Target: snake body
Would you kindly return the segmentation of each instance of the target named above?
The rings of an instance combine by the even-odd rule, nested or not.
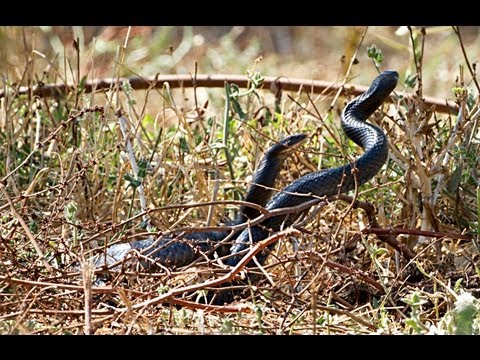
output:
[[[297,206],[316,197],[328,196],[347,192],[366,183],[377,174],[388,158],[388,141],[382,130],[366,121],[384,102],[397,84],[399,75],[396,71],[389,70],[382,73],[375,78],[367,91],[348,103],[342,113],[341,125],[346,136],[364,149],[364,153],[352,163],[307,174],[288,185],[268,201],[271,193],[262,187],[252,186],[245,200],[264,206],[268,210]],[[140,250],[150,247],[154,249],[144,252],[145,256],[153,258],[163,264],[177,266],[183,266],[195,260],[199,255],[198,250],[206,252],[212,248],[212,244],[217,244],[227,236],[227,232],[220,231],[216,232],[201,232],[189,234],[183,238],[187,241],[167,243],[170,240],[162,240],[153,246],[155,240],[143,240],[128,244],[113,245],[106,253],[115,260],[120,260],[131,247]],[[227,246],[220,246],[216,251],[221,256],[229,254],[233,255],[226,260],[227,264],[235,266],[242,257],[239,253],[253,243],[263,240],[273,233],[292,224],[301,214],[281,215],[268,218],[259,224],[248,228],[231,238],[235,241],[229,250]],[[265,155],[253,181],[271,187],[274,182],[284,159],[290,155],[292,151],[286,151],[284,156],[275,155],[275,148],[271,148]],[[240,223],[249,218],[253,218],[258,214],[257,210],[242,208],[239,216],[233,223]],[[263,252],[256,257],[261,264],[265,261],[268,252]]]

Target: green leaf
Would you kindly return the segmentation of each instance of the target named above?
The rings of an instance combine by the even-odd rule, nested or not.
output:
[[[416,74],[408,74],[404,80],[405,86],[409,87],[413,89],[416,85],[418,77],[418,75]]]
[[[184,136],[183,138],[183,136],[179,138],[180,146],[181,151],[184,153],[189,153],[189,149],[187,141]]]
[[[265,114],[265,125],[269,124],[272,120],[272,115],[269,109],[266,109]]]
[[[233,84],[228,84],[230,85],[226,87],[227,93],[227,94],[230,98],[231,99],[238,97],[239,93],[240,95],[240,90],[238,86],[239,85]]]
[[[135,188],[136,188],[141,185],[141,181],[134,178],[131,174],[127,173],[128,174],[125,174],[123,178],[129,183],[127,187],[131,186]]]
[[[409,326],[417,333],[421,333],[423,329],[418,323],[419,322],[415,319],[410,318],[405,320],[405,324]]]
[[[454,292],[457,293],[460,291],[462,282],[463,282],[463,278],[459,278],[455,283],[454,288]]]
[[[468,92],[467,101],[467,107],[470,111],[473,108],[476,102],[476,99],[472,91],[470,91]]]
[[[29,224],[29,230],[34,234],[38,233],[38,226],[37,222],[33,221],[32,220]]]
[[[85,86],[87,78],[87,75],[86,75],[82,77],[79,84],[78,85],[77,89],[77,93],[81,93],[85,90]]]
[[[322,326],[323,326],[323,325],[326,321],[327,320],[325,316],[321,315],[323,316],[319,316],[316,321],[316,324]]]
[[[129,81],[124,81],[121,86],[122,86],[122,88],[126,95],[129,95],[132,91],[133,87],[132,89],[131,85]]]
[[[162,295],[168,293],[169,289],[169,287],[167,286],[162,286],[158,288],[157,291],[160,295]]]
[[[262,85],[264,81],[264,77],[262,76],[260,72],[256,72],[252,75],[249,74],[249,72],[247,72],[247,76],[251,82],[254,88],[258,88]]]
[[[64,208],[64,214],[66,219],[71,222],[75,222],[74,221],[76,217],[77,207],[75,203],[76,202],[71,201],[67,203]]]
[[[221,329],[221,333],[226,333],[228,334],[233,332],[233,322],[231,320],[227,319],[222,324]]]
[[[148,165],[148,161],[147,161],[144,159],[140,159],[138,162],[138,178],[142,179],[145,178],[147,171]]]
[[[146,114],[143,119],[142,121],[142,125],[145,127],[152,126],[153,128],[154,124],[154,120],[155,120],[152,115],[148,114]]]
[[[479,310],[478,300],[468,292],[462,292],[457,298],[453,312],[453,317],[454,333],[460,335],[470,335],[474,333],[473,327],[476,316]]]
[[[383,53],[381,49],[377,48],[375,44],[373,44],[369,47],[367,47],[367,56],[373,60],[376,66],[378,66],[383,62],[384,58],[384,57]]]
[[[465,91],[466,90],[462,87],[453,87],[451,90],[454,94],[457,97],[461,97]]]
[[[413,308],[417,308],[422,305],[426,303],[427,303],[427,301],[421,298],[418,292],[414,292],[411,296],[410,298],[402,298],[401,301],[409,305]]]
[[[245,120],[246,116],[245,112],[243,110],[238,102],[235,98],[231,98],[231,100],[235,113],[237,113],[239,116],[241,120]]]
[[[451,194],[454,194],[457,190],[460,184],[462,177],[462,175],[463,167],[460,165],[455,168],[455,169],[452,173],[452,174],[446,186],[447,191]]]
[[[379,248],[375,249],[375,250],[373,254],[374,257],[378,257],[384,254],[388,253],[388,250],[384,248]]]
[[[254,311],[256,315],[257,319],[257,321],[261,321],[263,315],[263,311],[261,307],[257,305],[254,306]]]

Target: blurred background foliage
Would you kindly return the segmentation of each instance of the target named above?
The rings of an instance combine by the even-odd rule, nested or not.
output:
[[[124,76],[194,73],[194,63],[198,62],[198,73],[242,74],[260,57],[255,69],[266,76],[282,76],[335,81],[342,78],[366,27],[356,26],[255,26],[251,27],[237,26],[160,26],[156,27],[144,26],[133,27],[101,26],[80,27],[76,26],[43,26],[39,27],[0,27],[0,72],[9,80],[15,82],[22,78],[21,70],[29,60],[33,61],[32,73],[45,75],[40,80],[44,82],[66,80],[72,80],[74,72],[68,70],[77,67],[68,60],[75,58],[74,40],[79,40],[81,74],[91,77],[113,77],[112,65],[130,30],[127,51],[120,74]],[[455,82],[459,66],[464,60],[458,40],[450,26],[426,27],[426,38],[423,59],[423,76],[430,96],[454,98],[451,89]],[[355,83],[366,84],[371,80],[370,62],[366,48],[374,44],[383,51],[385,68],[395,69],[405,76],[415,73],[410,35],[405,26],[370,26],[366,32],[363,43],[359,50],[352,75]],[[479,55],[479,28],[464,26],[462,30],[467,55],[475,64]],[[52,71],[52,62],[57,62],[58,73]]]

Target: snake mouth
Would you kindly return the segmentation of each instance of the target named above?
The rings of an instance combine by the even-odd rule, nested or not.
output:
[[[306,134],[295,134],[287,137],[280,141],[279,144],[283,145],[283,146],[280,152],[283,154],[284,153],[289,153],[297,149],[303,144],[307,141],[308,138]]]
[[[300,147],[307,139],[307,134],[294,134],[289,136],[288,136],[281,140],[276,144],[269,149],[266,154],[270,159],[277,158],[277,160],[283,161],[287,157],[294,151]]]

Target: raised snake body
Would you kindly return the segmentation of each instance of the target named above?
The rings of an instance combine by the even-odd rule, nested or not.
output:
[[[364,149],[364,153],[352,164],[351,163],[338,167],[307,174],[293,182],[272,198],[266,205],[267,210],[296,206],[313,199],[313,196],[320,197],[344,193],[362,185],[374,177],[386,161],[388,156],[388,141],[382,130],[366,121],[385,100],[395,87],[398,81],[398,73],[394,71],[385,71],[376,77],[367,91],[347,104],[342,113],[342,128],[346,135],[353,141]],[[230,254],[235,254],[247,247],[251,240],[255,242],[264,239],[281,228],[289,226],[298,216],[282,215],[269,218],[259,225],[246,229],[236,239],[230,250]],[[227,264],[234,265],[240,260],[241,256],[235,256],[227,260]],[[266,253],[257,257],[258,261],[262,264]],[[301,196],[296,194],[303,194],[311,196]]]

